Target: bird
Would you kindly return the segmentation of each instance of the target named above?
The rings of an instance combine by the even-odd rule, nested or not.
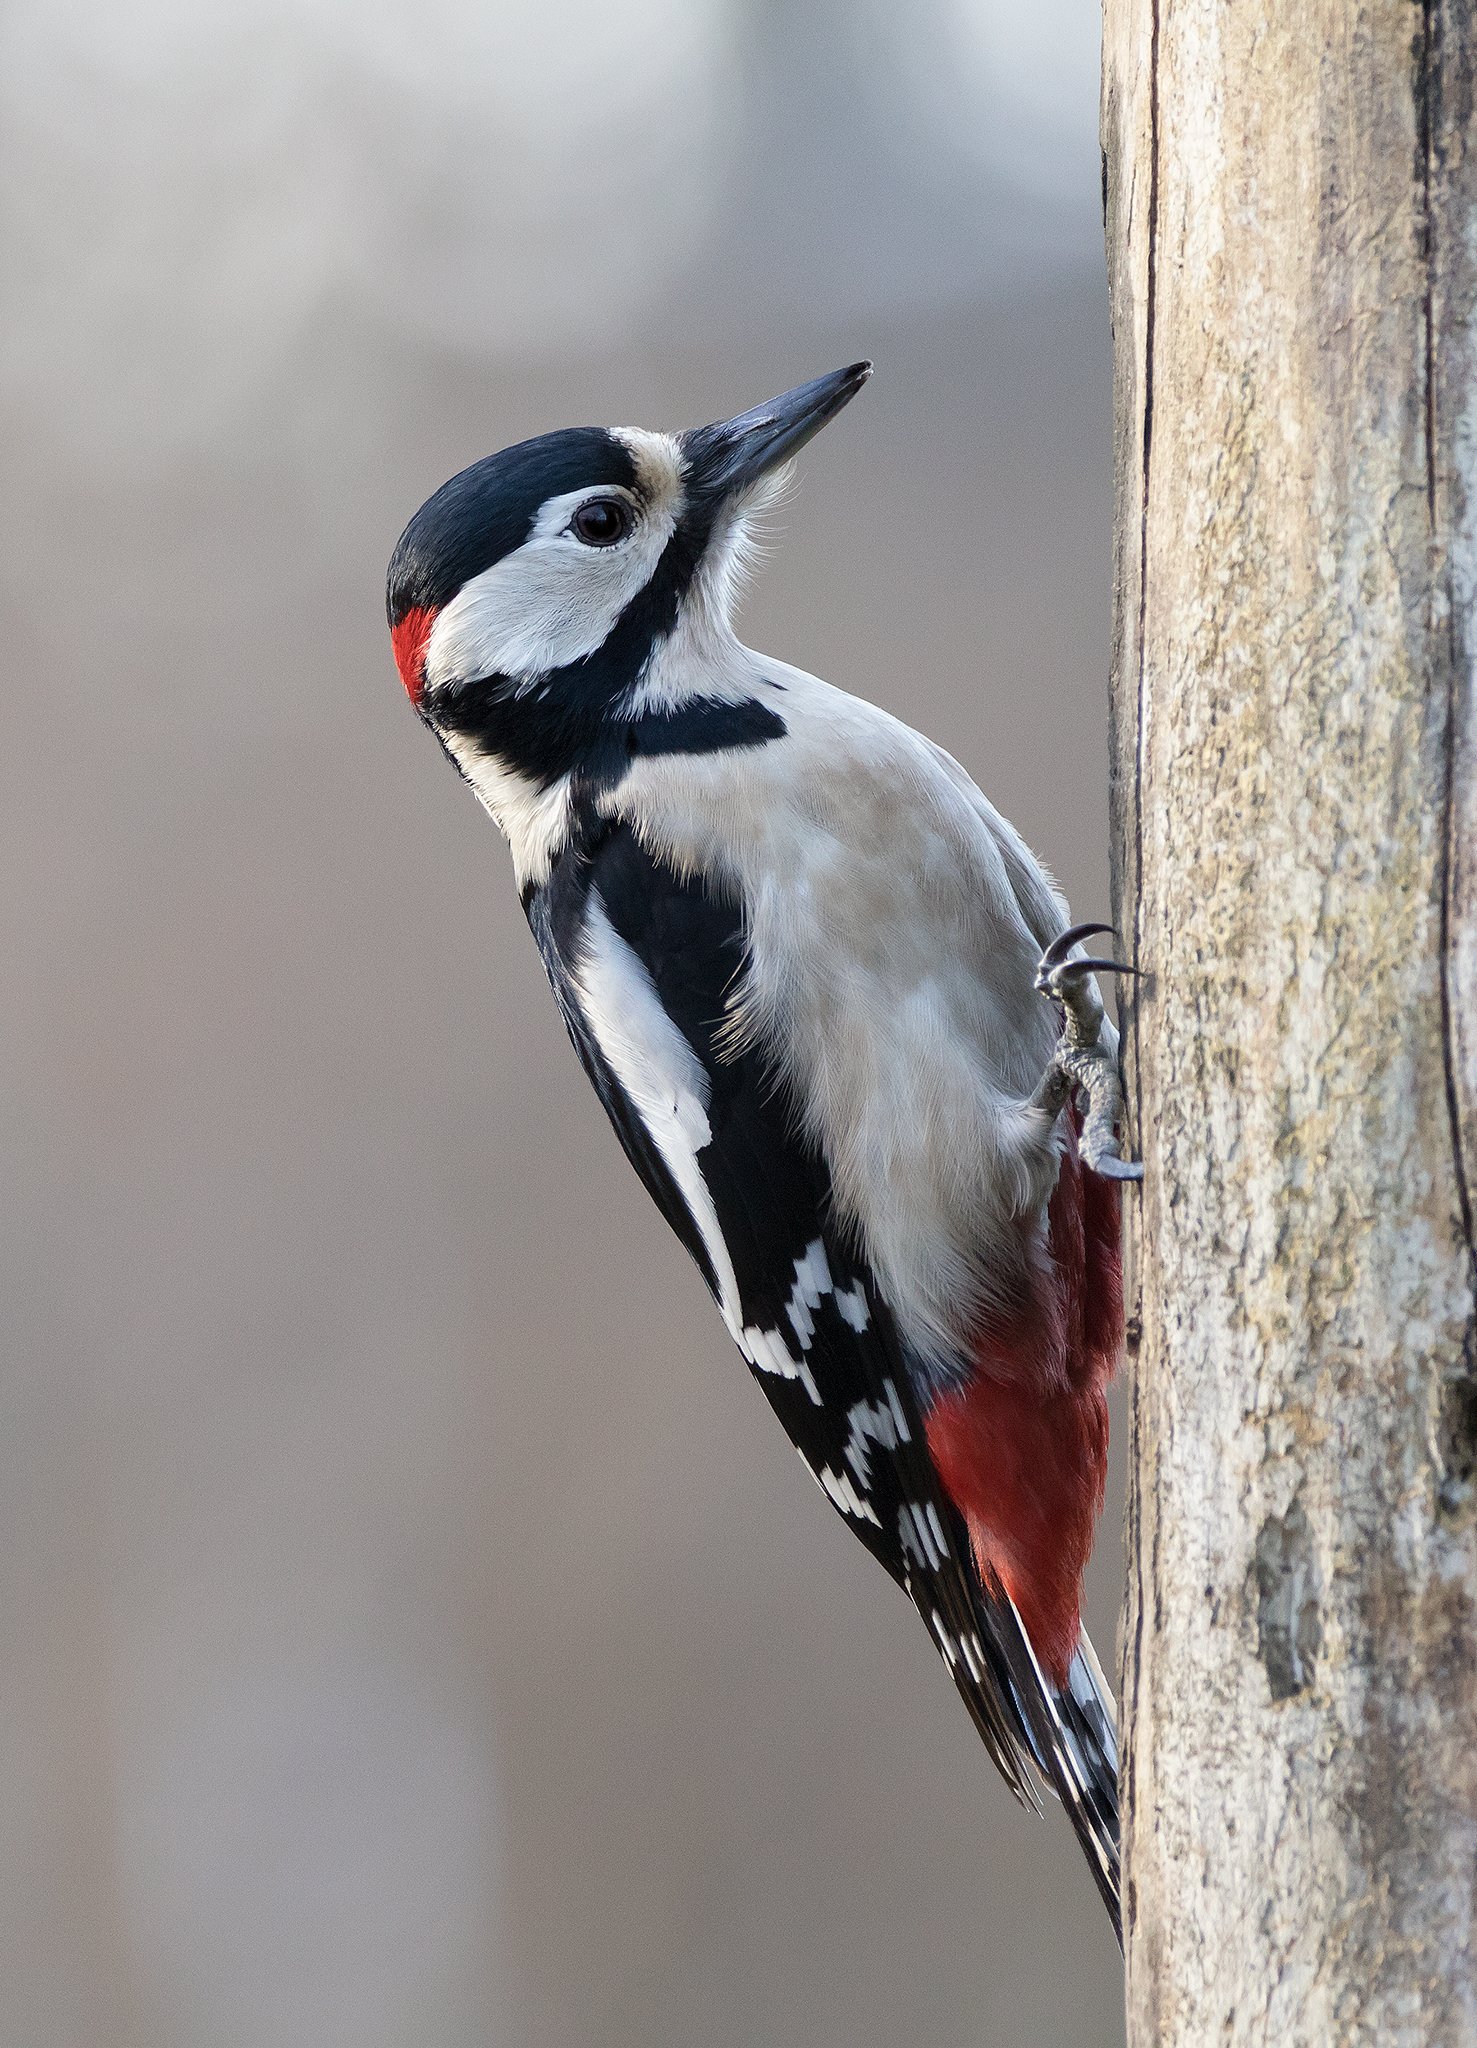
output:
[[[1131,969],[1081,950],[1106,924],[1072,924],[1064,897],[1022,839],[952,756],[885,710],[743,645],[733,623],[761,519],[789,478],[796,454],[863,389],[872,364],[860,361],[719,422],[682,432],[584,427],[545,433],[474,462],[436,490],[405,526],[388,565],[387,610],[394,660],[415,710],[507,839],[522,906],[574,1049],[637,1175],[694,1261],[754,1379],[832,1506],[915,1604],[995,1764],[1016,1798],[1036,1808],[1053,1792],[1067,1812],[1120,1941],[1116,1707],[1080,1618],[1082,1576],[1103,1502],[1108,1443],[1106,1388],[1121,1354],[1120,1184],[1142,1173],[1119,1153],[1118,1041],[1095,977]]]

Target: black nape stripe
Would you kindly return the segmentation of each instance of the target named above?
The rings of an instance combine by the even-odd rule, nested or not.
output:
[[[524,695],[493,696],[500,678],[458,694],[455,717],[438,704],[435,719],[546,788],[568,773],[587,795],[607,791],[619,784],[637,758],[705,754],[756,747],[785,736],[788,729],[782,716],[755,698],[733,701],[698,698],[676,707],[624,717],[578,701],[561,701],[541,688]]]
[[[781,716],[754,698],[735,702],[698,699],[668,710],[644,714],[629,727],[628,749],[632,756],[655,756],[673,754],[696,754],[756,746],[784,736],[788,730]]]

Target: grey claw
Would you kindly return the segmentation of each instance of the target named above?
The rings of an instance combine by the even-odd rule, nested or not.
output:
[[[1110,925],[1098,922],[1089,922],[1070,927],[1052,940],[1041,956],[1040,966],[1044,969],[1060,965],[1074,945],[1091,936],[1102,934],[1117,936],[1115,928]]]
[[[1049,969],[1038,969],[1035,988],[1043,992],[1067,976],[1097,972],[1115,973],[1132,976],[1140,975],[1142,970],[1132,964],[1107,958],[1082,958],[1063,961]]]
[[[1090,1170],[1102,1177],[1121,1182],[1135,1183],[1143,1181],[1144,1173],[1142,1161],[1125,1161],[1116,1157],[1108,1157],[1091,1166]]]
[[[1063,1030],[1053,1059],[1033,1098],[1053,1119],[1075,1089],[1084,1113],[1081,1127],[1082,1157],[1089,1169],[1112,1181],[1132,1183],[1143,1180],[1143,1164],[1118,1157],[1115,1127],[1121,1116],[1122,1102],[1116,1066],[1102,1045],[1103,1011],[1096,994],[1083,985],[1092,974],[1139,975],[1140,969],[1124,961],[1102,958],[1067,958],[1074,946],[1099,933],[1118,935],[1114,927],[1098,921],[1072,926],[1053,939],[1041,955],[1033,986],[1050,997],[1063,1010]]]

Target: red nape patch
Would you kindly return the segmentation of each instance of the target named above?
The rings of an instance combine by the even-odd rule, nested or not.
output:
[[[1010,1324],[979,1333],[973,1375],[965,1390],[939,1398],[925,1419],[928,1444],[946,1491],[967,1522],[978,1562],[993,1569],[1015,1602],[1046,1675],[1063,1686],[1080,1630],[1080,1589],[1103,1500],[1108,1448],[1107,1384],[1116,1368],[1123,1332],[1118,1187],[1083,1170],[1072,1135],[1049,1210],[1049,1265],[1037,1275],[1033,1302]]]
[[[412,703],[418,705],[424,689],[425,678],[424,669],[426,648],[437,614],[434,607],[414,607],[391,629],[392,646],[398,670]]]

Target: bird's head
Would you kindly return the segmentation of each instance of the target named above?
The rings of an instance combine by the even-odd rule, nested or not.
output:
[[[463,470],[432,495],[404,529],[389,566],[387,609],[397,666],[413,703],[459,754],[459,738],[545,782],[565,772],[623,716],[636,711],[660,656],[680,636],[725,632],[747,522],[791,457],[854,396],[871,372],[865,361],[812,381],[731,419],[676,435],[632,429],[575,428],[518,443]]]

